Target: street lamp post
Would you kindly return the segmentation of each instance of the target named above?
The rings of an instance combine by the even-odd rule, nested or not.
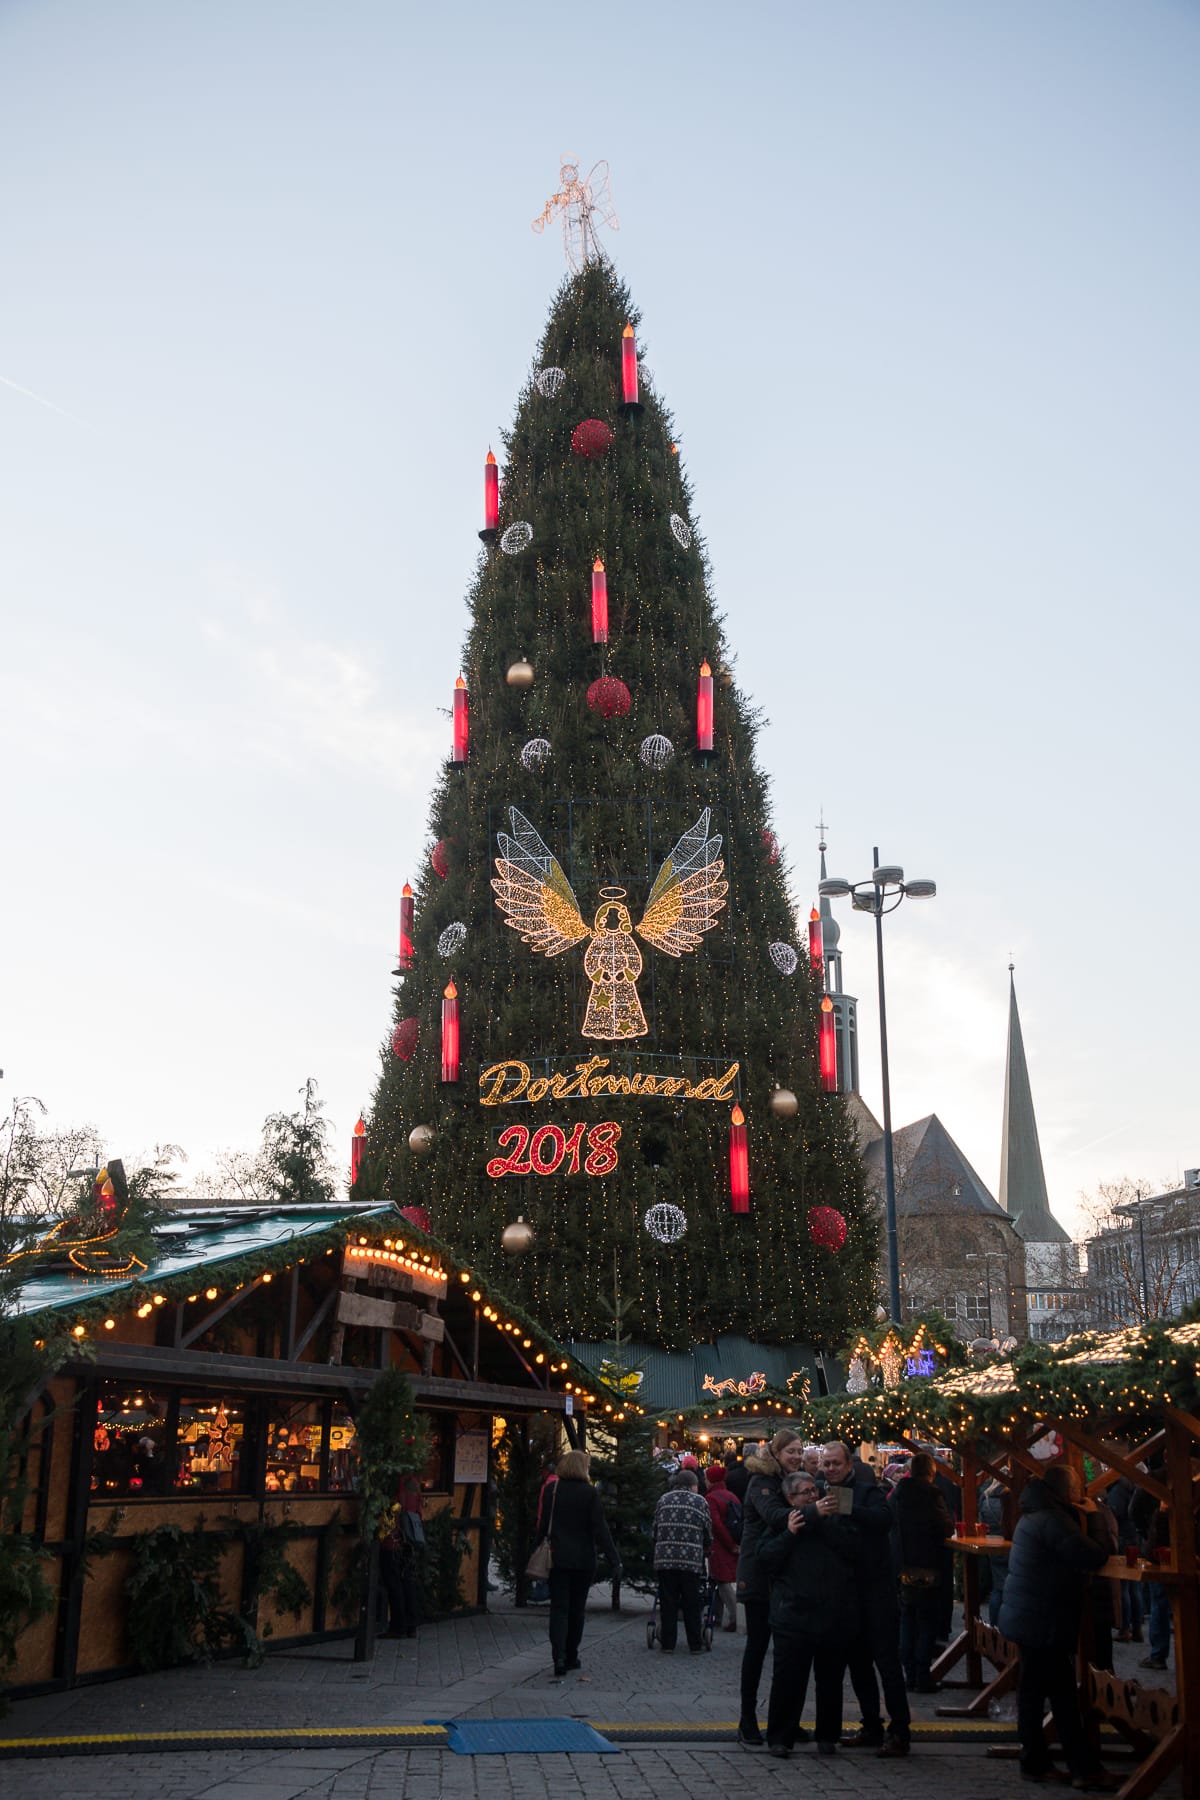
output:
[[[1114,1207],[1114,1212],[1123,1217],[1136,1218],[1139,1242],[1143,1322],[1149,1322],[1148,1279],[1145,1245],[1143,1199],[1139,1189],[1136,1203]]]
[[[896,909],[905,897],[924,898],[936,895],[936,884],[931,880],[905,881],[902,867],[880,864],[878,847],[873,850],[873,867],[870,879],[854,884],[839,878],[824,879],[818,886],[821,896],[833,899],[850,896],[854,909],[874,914],[876,928],[883,1109],[886,1216],[890,1311],[896,1324],[901,1322],[898,1244],[883,949],[882,918]]]

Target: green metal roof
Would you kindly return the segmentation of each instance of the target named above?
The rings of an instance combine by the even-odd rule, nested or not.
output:
[[[643,1382],[635,1397],[647,1411],[680,1412],[706,1403],[731,1409],[739,1405],[739,1395],[716,1396],[703,1386],[706,1375],[717,1381],[747,1382],[753,1372],[762,1372],[771,1386],[785,1392],[789,1375],[807,1376],[817,1391],[815,1354],[810,1346],[799,1344],[784,1346],[760,1344],[740,1335],[720,1336],[713,1344],[696,1346],[692,1351],[668,1352],[645,1344],[629,1343],[622,1355],[627,1366],[643,1368]],[[573,1343],[568,1346],[572,1354],[598,1374],[601,1362],[612,1355],[612,1345]]]
[[[146,1286],[193,1270],[201,1270],[251,1253],[273,1250],[291,1240],[318,1234],[341,1223],[395,1216],[389,1206],[341,1204],[323,1206],[264,1206],[193,1209],[176,1213],[155,1229],[156,1251],[147,1268],[116,1279],[85,1275],[72,1269],[39,1274],[24,1284],[15,1295],[14,1310],[26,1314],[77,1307],[83,1302],[120,1295],[123,1290]]]

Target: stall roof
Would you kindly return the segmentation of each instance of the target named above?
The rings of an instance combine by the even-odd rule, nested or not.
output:
[[[146,1268],[122,1277],[89,1276],[73,1268],[40,1273],[22,1285],[14,1297],[14,1310],[24,1314],[77,1308],[83,1302],[112,1296],[118,1302],[123,1291],[138,1288],[254,1253],[273,1250],[290,1241],[312,1236],[344,1223],[394,1217],[391,1207],[342,1203],[323,1206],[275,1205],[252,1207],[198,1209],[176,1214],[154,1229],[156,1251]]]

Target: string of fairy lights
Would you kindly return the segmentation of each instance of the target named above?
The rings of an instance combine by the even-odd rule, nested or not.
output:
[[[709,598],[707,561],[671,423],[640,368],[639,415],[617,419],[609,453],[582,457],[570,445],[579,423],[616,415],[625,324],[639,321],[610,274],[591,266],[563,289],[534,364],[538,372],[521,398],[497,488],[495,527],[502,553],[487,547],[468,600],[473,615],[462,663],[470,712],[470,756],[440,779],[431,805],[430,832],[450,852],[445,876],[423,869],[416,880],[416,958],[397,1000],[396,1023],[417,1019],[416,1045],[402,1062],[386,1053],[370,1128],[380,1194],[427,1208],[442,1234],[498,1268],[499,1216],[521,1210],[537,1229],[536,1246],[508,1280],[560,1336],[595,1337],[607,1329],[601,1299],[611,1298],[610,1246],[619,1249],[619,1285],[657,1341],[688,1346],[737,1321],[832,1344],[873,1304],[875,1238],[853,1142],[838,1116],[818,1099],[813,991],[804,973],[776,971],[769,950],[797,935],[783,861],[764,852],[772,833],[765,784],[754,755],[755,721],[731,680],[728,647]],[[582,975],[538,967],[505,937],[488,888],[508,805],[533,818],[569,871],[585,915],[605,883],[645,895],[654,866],[650,832],[665,846],[707,805],[725,834],[731,904],[713,949],[644,974],[655,1050],[701,1044],[741,1062],[740,1096],[747,1115],[751,1198],[748,1228],[729,1217],[729,1116],[662,1113],[667,1168],[648,1162],[639,1140],[654,1137],[649,1121],[629,1119],[617,1178],[603,1183],[533,1184],[513,1195],[482,1172],[495,1150],[471,1089],[474,1068],[510,1055],[568,1055],[579,1043]],[[463,1079],[454,1093],[438,1081],[437,1011],[448,971],[458,987]],[[826,1203],[846,1215],[850,1236],[838,1252],[816,1249],[804,1233],[807,1209]],[[583,705],[590,682],[617,676],[632,696],[631,712],[601,724]],[[689,1228],[673,1247],[652,1239],[641,1220],[658,1201],[679,1207]],[[715,755],[695,756],[699,667],[710,666]],[[802,1096],[802,1117],[791,1124],[772,1118],[764,1102],[780,1080]],[[596,561],[604,563],[606,630],[596,642]],[[407,1135],[423,1124],[435,1132],[428,1155],[410,1154]],[[464,932],[448,962],[433,951],[452,924]],[[523,546],[503,544],[515,523],[529,528]],[[639,755],[647,741],[665,742],[674,754]],[[509,685],[504,672],[520,662],[521,685]]]

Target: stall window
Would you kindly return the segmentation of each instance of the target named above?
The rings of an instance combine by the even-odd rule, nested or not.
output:
[[[311,1493],[319,1490],[324,1407],[319,1401],[273,1402],[267,1414],[267,1445],[265,1486],[267,1494],[286,1493]]]
[[[92,1496],[99,1499],[161,1494],[168,1485],[168,1399],[164,1393],[151,1393],[137,1383],[104,1382],[100,1390],[93,1433]]]
[[[421,1489],[426,1492],[450,1493],[453,1483],[453,1457],[455,1433],[455,1418],[453,1414],[430,1413],[424,1415],[429,1429],[429,1456],[420,1477]]]
[[[332,1408],[329,1449],[328,1490],[332,1492],[347,1492],[355,1490],[358,1484],[358,1449],[353,1419],[349,1411],[342,1405],[335,1403]]]
[[[174,1489],[195,1493],[247,1491],[251,1482],[251,1463],[244,1407],[217,1395],[183,1396],[179,1402]]]

